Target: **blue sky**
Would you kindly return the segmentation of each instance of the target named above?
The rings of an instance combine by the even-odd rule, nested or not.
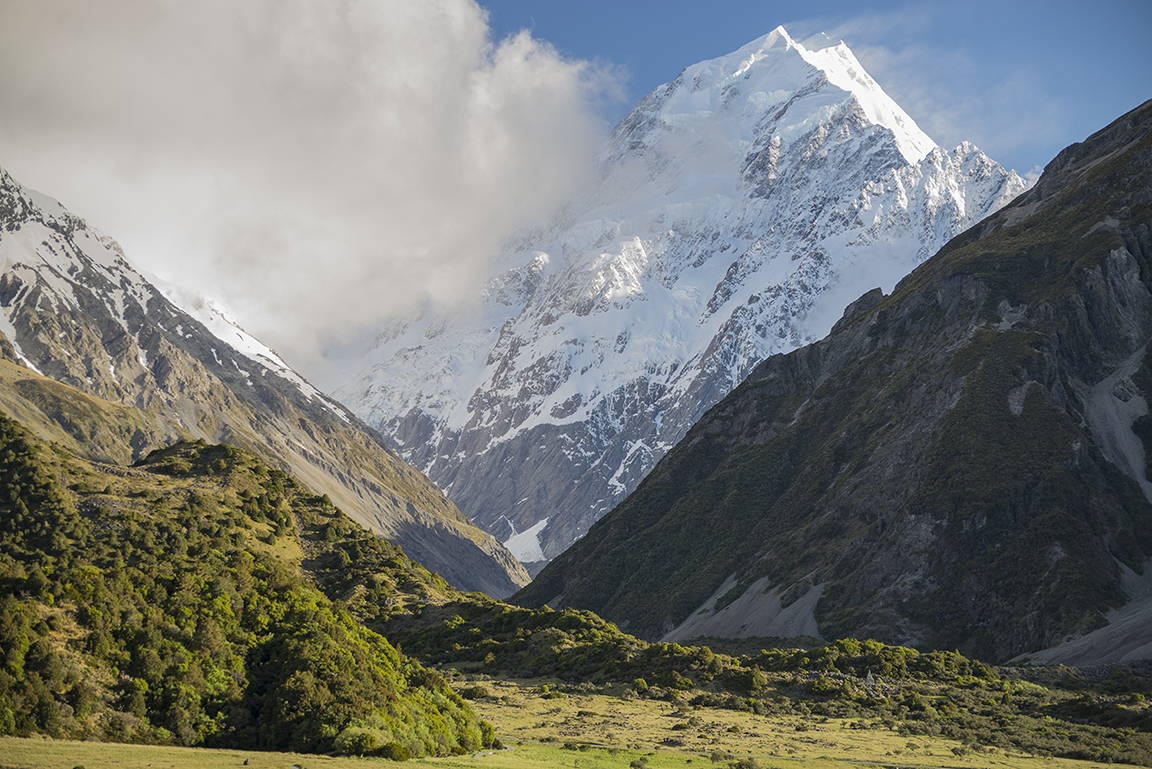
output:
[[[651,88],[673,79],[683,67],[730,52],[781,24],[798,40],[821,31],[845,41],[877,81],[938,144],[950,148],[967,139],[996,160],[1023,174],[1051,159],[1060,149],[1092,133],[1152,96],[1152,3],[1148,0],[1097,0],[1090,2],[1019,0],[885,3],[734,0],[719,3],[684,0],[580,0],[573,2],[518,0],[481,0],[496,39],[525,28],[567,57],[611,63],[625,70],[627,90],[621,102],[604,106],[603,116],[614,123]]]

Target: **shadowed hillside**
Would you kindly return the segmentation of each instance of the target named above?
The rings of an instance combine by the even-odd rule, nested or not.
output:
[[[856,635],[927,648],[955,648],[988,660],[1003,660],[1101,627],[1134,596],[1124,589],[1152,555],[1152,493],[1144,461],[1152,367],[1145,355],[1152,315],[1152,104],[1146,104],[1053,159],[1036,188],[951,242],[885,297],[873,290],[851,305],[827,339],[790,354],[771,357],[701,421],[626,501],[515,597],[522,605],[589,608],[641,637],[677,639],[695,635]]]

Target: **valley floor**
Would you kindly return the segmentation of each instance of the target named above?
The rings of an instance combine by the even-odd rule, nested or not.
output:
[[[634,697],[625,685],[607,693],[563,694],[550,689],[543,681],[510,681],[473,676],[456,678],[452,686],[470,698],[479,716],[493,723],[507,750],[463,756],[412,760],[409,764],[456,769],[540,769],[571,766],[581,769],[675,769],[692,766],[784,767],[802,763],[805,769],[847,769],[853,765],[945,769],[1104,769],[1104,764],[1030,755],[972,746],[937,737],[903,737],[875,719],[832,719],[816,716],[758,716],[748,712],[690,707]],[[102,769],[114,767],[165,767],[169,769],[217,769],[245,766],[261,769],[355,769],[389,764],[381,759],[252,752],[1,737],[0,769]]]
[[[471,759],[435,759],[437,766],[466,767],[534,767],[539,766],[628,767],[643,757],[649,767],[677,767],[703,764],[725,766],[752,756],[760,767],[779,767],[802,761],[806,769],[822,769],[857,764],[890,767],[939,767],[1037,769],[1102,769],[1103,764],[975,748],[954,740],[934,737],[904,737],[880,724],[878,719],[831,719],[823,717],[764,716],[715,708],[696,708],[634,697],[627,686],[619,685],[620,693],[573,695],[544,692],[539,681],[474,680],[467,683],[453,682],[453,687],[462,692],[471,687],[487,689],[491,695],[471,701],[481,718],[491,722],[506,744],[533,755],[543,746],[559,745],[561,753],[541,756],[545,761],[537,764],[527,756],[521,761],[505,753],[481,764]]]

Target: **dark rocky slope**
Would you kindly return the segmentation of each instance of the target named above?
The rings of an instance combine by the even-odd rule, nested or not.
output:
[[[828,338],[787,355],[773,356],[701,420],[630,497],[516,596],[518,603],[589,608],[641,636],[822,634],[826,637],[865,636],[919,646],[952,649],[998,661],[1105,625],[1107,610],[1123,606],[1152,552],[1152,493],[1145,461],[1152,432],[1146,401],[1152,393],[1152,361],[1144,358],[1152,327],[1152,101],[1054,158],[1035,188],[953,241],[885,296],[874,290],[849,307]]]

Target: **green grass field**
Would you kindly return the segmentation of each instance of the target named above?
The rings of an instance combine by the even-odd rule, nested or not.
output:
[[[991,749],[983,750],[942,738],[908,738],[867,719],[829,719],[820,717],[758,716],[748,712],[691,708],[633,697],[623,686],[618,693],[556,696],[542,691],[540,681],[473,680],[456,682],[457,689],[481,685],[491,693],[472,702],[479,716],[495,724],[506,750],[451,757],[415,759],[407,763],[455,769],[542,769],[561,766],[577,769],[680,769],[686,767],[725,767],[742,759],[753,759],[759,767],[819,769],[845,769],[849,766],[975,769],[1105,769],[1103,764],[1054,758],[1042,758]],[[390,764],[380,759],[150,746],[0,737],[0,769],[109,769],[116,767],[159,769],[218,769],[246,766],[262,769],[359,769]]]

